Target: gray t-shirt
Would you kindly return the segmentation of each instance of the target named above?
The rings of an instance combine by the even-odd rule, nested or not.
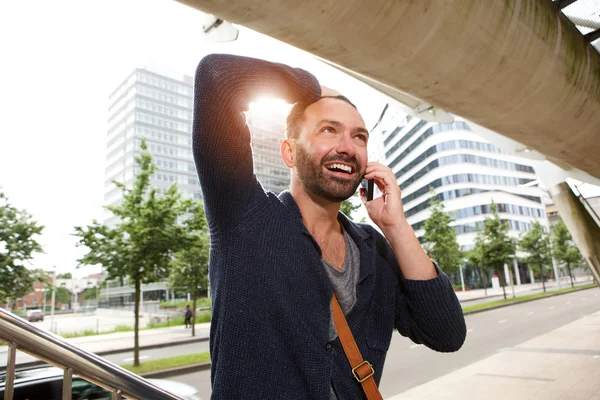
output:
[[[334,292],[345,315],[348,315],[356,303],[356,288],[359,277],[360,267],[360,255],[358,247],[348,233],[344,230],[344,235],[346,246],[346,255],[342,269],[338,270],[323,258],[322,261],[333,287]],[[337,331],[334,323],[331,309],[330,313],[329,340],[332,341],[337,338]],[[332,387],[330,399],[337,399]]]

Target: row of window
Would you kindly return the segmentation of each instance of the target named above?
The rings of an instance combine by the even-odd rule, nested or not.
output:
[[[475,232],[483,230],[483,221],[476,221],[478,222],[469,223],[455,226],[454,228],[457,235],[467,233]],[[518,221],[507,219],[501,219],[501,223],[508,223],[510,229],[515,230],[521,232],[526,232],[532,230],[532,225],[526,222]]]
[[[130,103],[130,106],[125,107],[121,110],[111,117],[108,127],[107,136],[110,137],[114,134],[119,132],[125,125],[133,123],[134,121],[133,103]]]
[[[152,176],[152,179],[155,180],[160,181],[175,182],[177,181],[177,177],[174,175],[158,173],[154,173]]]
[[[159,78],[139,70],[138,77],[138,81],[163,89],[173,92],[185,95],[188,95],[192,93],[192,88],[181,84],[177,84],[168,80]]]
[[[170,120],[150,115],[139,112],[135,112],[135,120],[141,122],[157,126],[159,126],[175,130],[186,133],[191,133],[191,124],[177,122]]]
[[[473,188],[467,188],[463,189],[458,189],[442,192],[437,194],[437,200],[443,201],[467,196],[482,193],[489,192],[490,190],[481,189]],[[415,214],[428,208],[432,199],[432,197],[411,208],[405,211],[405,216],[409,217]],[[493,190],[497,192],[499,191],[512,194],[541,204],[541,199],[540,197],[524,195],[520,194],[507,192],[502,190]]]
[[[168,141],[176,143],[180,143],[184,144],[191,145],[191,137],[186,136],[185,140],[182,141],[180,136],[176,134],[169,133],[162,131],[154,129],[144,127],[140,126],[136,126],[135,129],[136,134],[143,135],[149,138],[153,138],[155,139]]]
[[[439,178],[433,181],[407,196],[403,197],[403,203],[405,204],[422,196],[428,193],[430,189],[453,184],[469,182],[483,184],[489,184],[511,186],[517,186],[526,184],[533,181],[533,179],[519,178],[489,175],[471,174],[457,174]]]
[[[127,129],[123,129],[123,130],[117,133],[111,138],[110,139],[107,144],[107,149],[108,149],[112,148],[115,143],[120,140],[124,140],[126,135],[132,136],[131,135],[131,131],[130,133]]]
[[[501,153],[502,151],[490,144],[486,143],[476,142],[468,140],[454,140],[452,141],[444,142],[431,147],[414,160],[395,173],[397,177],[401,176],[430,156],[438,152],[456,149],[470,149],[495,153]]]
[[[397,142],[389,149],[386,152],[386,157],[390,156],[405,143],[415,135],[428,121],[424,120],[421,120],[412,128]],[[396,132],[394,136],[398,133]]]
[[[259,180],[261,184],[265,189],[270,190],[278,194],[280,192],[287,189],[289,186],[289,181],[285,180],[282,180],[274,178],[262,178]]]
[[[269,145],[253,142],[252,146],[253,150],[262,150],[263,152],[267,152],[272,154],[275,155],[280,156],[280,150],[279,145],[276,146],[275,144]]]
[[[178,169],[177,168],[177,162],[170,160],[158,158],[155,158],[154,161],[156,165],[160,168]]]
[[[544,212],[542,209],[520,206],[509,204],[499,203],[497,205],[498,209],[498,213],[506,213],[516,215],[522,215],[540,218],[544,217]],[[474,206],[456,210],[450,213],[451,218],[456,220],[481,215],[491,214],[491,212],[489,204]],[[425,222],[424,220],[411,225],[415,231],[416,231],[422,228]]]
[[[266,166],[262,165],[256,165],[255,164],[254,169],[255,174],[260,175],[268,174],[269,175],[288,177],[289,179],[290,173],[289,175],[289,170],[281,168],[271,167]]]
[[[109,125],[116,119],[121,116],[129,110],[133,109],[134,104],[133,99],[134,95],[134,91],[130,89],[125,93],[113,104],[109,108],[109,117],[108,121]]]
[[[384,139],[384,146],[387,146],[389,142],[393,140],[397,135],[413,118],[411,115],[407,115],[403,121]]]
[[[466,154],[456,154],[458,155],[453,155],[442,157],[431,162],[400,184],[400,188],[406,188],[411,184],[422,177],[429,172],[441,166],[463,163],[469,163],[501,169],[523,172],[534,173],[534,171],[532,167],[520,164],[494,159]],[[400,178],[400,174],[396,174],[396,178]]]
[[[395,166],[404,158],[409,154],[418,146],[424,141],[431,136],[442,132],[454,130],[471,130],[466,123],[462,121],[456,121],[451,124],[439,124],[431,127],[426,130],[412,143],[393,160],[389,165],[390,169]],[[392,154],[390,152],[386,152],[386,157]]]
[[[280,156],[272,156],[261,154],[255,153],[254,152],[253,157],[255,163],[266,163],[283,167],[285,167],[285,165],[282,160]]]
[[[144,85],[137,85],[136,92],[157,100],[191,109],[193,106],[193,101],[191,97],[184,97],[170,94],[170,95],[165,94],[165,92],[148,87]]]
[[[185,111],[183,110],[165,106],[161,104],[154,102],[145,100],[138,98],[136,101],[136,106],[139,108],[170,116],[176,118],[190,121],[192,120],[192,116],[191,112]]]

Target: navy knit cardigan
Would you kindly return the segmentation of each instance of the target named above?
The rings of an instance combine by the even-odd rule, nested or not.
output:
[[[264,191],[254,175],[250,133],[243,112],[257,96],[270,95],[294,103],[298,101],[314,101],[320,97],[320,85],[314,77],[305,71],[256,59],[227,55],[208,55],[200,63],[196,71],[193,136],[193,151],[202,189],[211,238],[210,264],[209,268],[213,309],[210,337],[212,399],[328,399],[332,385],[339,399],[363,399],[360,385],[355,381],[338,339],[332,342],[328,340],[332,287],[322,265],[320,248],[303,224],[299,210],[290,192],[279,195]],[[347,319],[364,359],[370,361],[376,371],[375,378],[379,383],[393,330],[437,351],[450,352],[460,348],[467,334],[461,308],[448,278],[438,268],[438,277],[427,281],[406,280],[401,276],[397,261],[386,239],[370,226],[351,222],[340,213],[340,220],[360,250],[360,274],[357,286],[357,302]]]

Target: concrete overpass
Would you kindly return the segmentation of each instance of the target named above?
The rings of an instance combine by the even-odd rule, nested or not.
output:
[[[259,0],[177,0],[194,8],[247,27],[305,50],[409,106],[421,118],[444,119],[449,113],[462,116],[479,125],[483,134],[510,151],[549,161],[536,169],[551,192],[560,213],[596,276],[600,279],[600,229],[563,180],[568,176],[600,185],[600,55],[598,51],[600,20],[596,14],[600,9],[582,9],[585,0],[514,0],[510,1],[442,0],[389,0],[305,1],[277,0],[266,2]]]

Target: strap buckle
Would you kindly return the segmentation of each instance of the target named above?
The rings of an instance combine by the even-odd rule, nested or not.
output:
[[[366,360],[365,360],[353,368],[352,367],[352,372],[356,380],[360,383],[362,383],[373,376],[375,372],[371,364]],[[358,372],[358,369],[366,364],[369,367],[370,371],[367,375],[361,378]]]

